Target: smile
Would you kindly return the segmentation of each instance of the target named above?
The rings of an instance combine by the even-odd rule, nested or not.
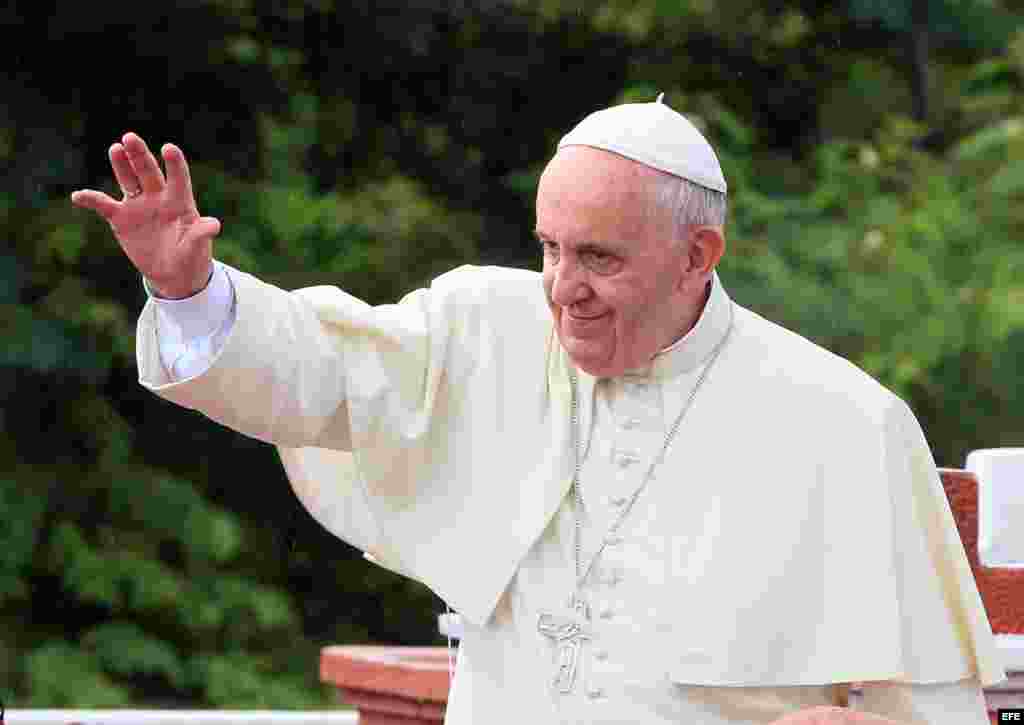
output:
[[[565,310],[562,319],[563,331],[573,337],[591,337],[605,334],[606,329],[606,323],[610,316],[609,311],[598,315],[583,316],[574,315]]]
[[[571,320],[584,322],[598,319],[608,314],[607,312],[596,315],[577,315],[567,311],[566,313]]]

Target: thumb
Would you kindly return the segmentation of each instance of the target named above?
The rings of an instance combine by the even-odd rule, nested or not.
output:
[[[209,240],[218,235],[221,230],[221,223],[217,218],[211,217],[199,217],[188,229],[184,235],[184,240],[188,243],[193,244],[202,240]]]
[[[209,262],[212,258],[212,240],[221,231],[221,224],[218,219],[211,217],[201,217],[190,225],[185,231],[182,237],[181,244],[182,251],[187,257],[203,259]]]

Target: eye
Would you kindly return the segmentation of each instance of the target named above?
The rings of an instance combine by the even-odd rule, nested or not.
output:
[[[541,240],[542,249],[544,256],[556,261],[559,257],[559,249],[557,243],[549,240]]]
[[[620,265],[620,258],[614,255],[600,250],[587,250],[581,254],[581,259],[586,267],[599,274],[611,274],[617,271]]]

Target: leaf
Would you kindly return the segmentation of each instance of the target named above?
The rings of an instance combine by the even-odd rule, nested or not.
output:
[[[952,153],[952,158],[957,161],[972,161],[993,157],[1004,152],[1012,140],[1019,138],[1024,134],[1024,119],[1018,117],[1000,121],[996,123],[983,128],[956,145]]]
[[[64,642],[50,642],[34,650],[28,655],[25,666],[28,694],[26,705],[30,707],[69,708],[101,708],[122,707],[129,704],[132,698],[126,688],[115,683],[103,672],[96,658]]]
[[[0,258],[0,304],[12,304],[18,301],[19,295],[24,284],[25,271],[23,266],[13,255],[3,254]]]
[[[123,602],[123,594],[120,589],[117,575],[106,564],[87,542],[79,529],[70,522],[65,522],[58,525],[54,532],[51,543],[51,562],[60,574],[65,588],[81,601],[103,605],[112,609],[120,606]]]
[[[47,505],[46,491],[36,491],[34,495],[26,495],[26,484],[13,478],[0,478],[0,511],[4,512],[0,520],[0,603],[10,597],[22,597],[26,592],[22,576],[28,573],[34,551],[39,540],[40,524]]]
[[[323,706],[324,696],[312,693],[298,678],[284,676],[260,664],[255,658],[243,652],[232,652],[225,654],[197,656],[189,664],[189,675],[191,683],[204,689],[206,698],[216,707],[224,707],[248,709],[309,709]]]
[[[184,536],[183,543],[190,556],[196,559],[204,559],[223,564],[233,559],[241,552],[243,539],[242,530],[235,515],[225,511],[219,511],[205,508],[192,510],[185,520],[182,532]]]
[[[988,181],[989,190],[994,194],[1002,196],[1012,196],[1024,192],[1024,160],[1014,160],[1003,167]]]
[[[90,630],[82,638],[82,645],[94,655],[105,670],[114,674],[127,677],[139,674],[146,675],[160,675],[176,688],[183,688],[185,684],[185,674],[184,667],[173,645],[149,635],[134,623],[108,622]]]

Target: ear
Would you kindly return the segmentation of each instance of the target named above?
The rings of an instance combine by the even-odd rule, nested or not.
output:
[[[726,245],[723,228],[715,226],[699,226],[692,231],[688,252],[689,272],[694,275],[704,278],[710,276],[724,254]]]

